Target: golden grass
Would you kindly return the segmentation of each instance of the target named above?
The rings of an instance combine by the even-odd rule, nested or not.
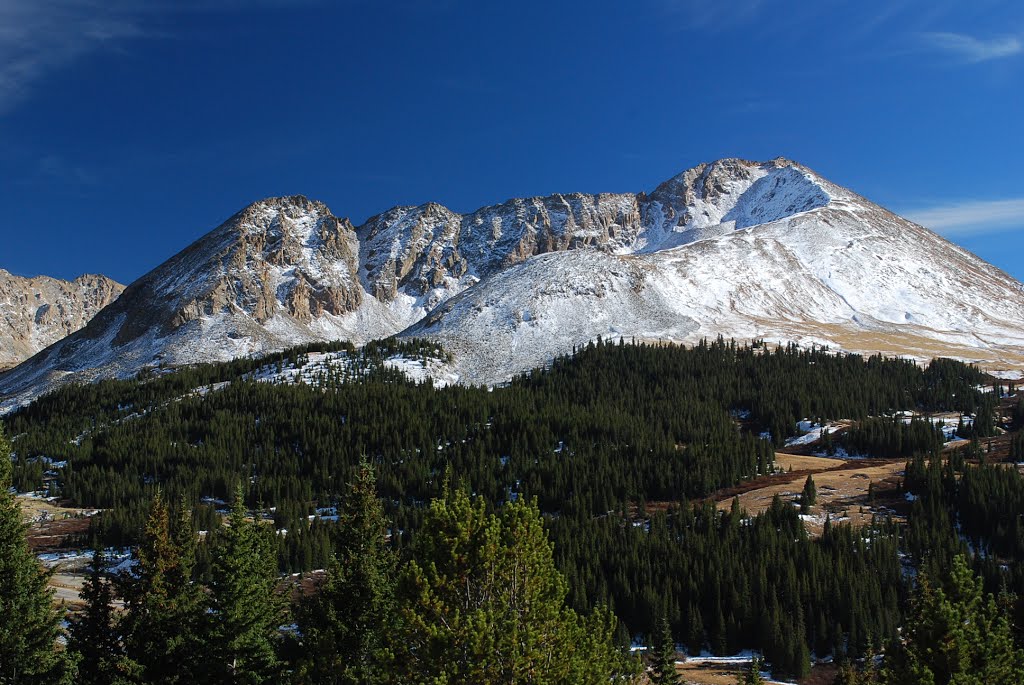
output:
[[[782,329],[796,337],[813,337],[831,341],[832,347],[862,354],[880,353],[887,356],[898,356],[928,359],[939,357],[952,357],[975,363],[984,370],[1024,370],[1024,350],[1018,347],[995,345],[986,342],[984,348],[942,341],[926,335],[928,329],[918,326],[914,327],[915,332],[897,329],[894,325],[893,330],[857,330],[843,325],[803,322],[781,325],[778,321],[758,320],[767,330]],[[943,335],[936,330],[935,335]]]
[[[883,481],[895,482],[906,465],[902,459],[879,464],[877,460],[867,461],[833,459],[809,456],[776,453],[776,465],[788,471],[791,466],[794,472],[811,472],[817,491],[817,501],[810,511],[812,518],[805,522],[810,535],[820,535],[826,513],[836,520],[848,521],[854,525],[870,524],[872,514],[878,512],[868,501],[869,484],[874,482],[877,489]],[[797,501],[806,479],[806,473],[795,473],[791,479],[784,478],[760,488],[739,495],[740,505],[752,516],[767,510],[777,493],[784,501]],[[719,510],[728,510],[731,506],[731,498],[717,503]]]

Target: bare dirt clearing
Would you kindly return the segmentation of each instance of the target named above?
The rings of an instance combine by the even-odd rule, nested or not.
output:
[[[738,676],[746,672],[749,667],[749,660],[737,657],[736,659],[726,659],[706,661],[696,659],[677,664],[677,671],[682,677],[685,683],[696,685],[735,685]],[[765,679],[767,684],[777,684],[797,682],[801,685],[822,685],[831,684],[838,670],[831,664],[818,664],[813,666],[810,675],[799,681]]]
[[[902,459],[838,459],[776,452],[775,464],[786,472],[750,481],[749,487],[730,488],[715,495],[719,510],[729,510],[733,497],[739,497],[740,505],[752,516],[768,509],[776,495],[789,502],[797,502],[807,477],[810,474],[817,488],[817,501],[804,521],[811,535],[820,535],[827,514],[835,522],[848,522],[858,526],[870,523],[872,515],[900,515],[905,507],[896,494],[906,461]]]
[[[45,567],[57,569],[50,581],[50,586],[55,590],[54,601],[60,604],[79,605],[81,588],[84,581],[85,557],[78,551],[78,542],[89,530],[90,518],[96,511],[62,506],[58,503],[35,497],[18,496],[17,500],[21,506],[23,518],[28,525],[27,540],[30,548],[36,555],[43,555]],[[66,553],[68,558],[60,558]]]

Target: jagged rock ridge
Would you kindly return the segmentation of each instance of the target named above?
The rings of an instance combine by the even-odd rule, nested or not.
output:
[[[1024,286],[968,252],[783,158],[761,163],[731,159],[701,165],[675,176],[648,194],[570,194],[512,200],[463,215],[435,203],[390,209],[357,227],[305,197],[274,198],[251,205],[135,283],[81,331],[0,378],[0,391],[8,408],[63,380],[131,375],[146,366],[228,359],[314,340],[345,338],[359,342],[395,334],[435,337],[457,354],[449,373],[471,382],[498,382],[599,335],[691,341],[714,336],[823,343],[854,351],[904,352],[923,357],[939,354],[1024,365]]]
[[[70,282],[45,276],[18,277],[0,268],[0,369],[14,366],[68,335],[80,329],[98,312],[118,297],[125,287],[102,275],[85,274]]]

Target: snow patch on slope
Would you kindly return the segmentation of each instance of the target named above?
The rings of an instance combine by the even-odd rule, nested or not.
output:
[[[661,185],[652,195],[650,226],[640,251],[653,252],[728,234],[733,231],[779,220],[828,205],[832,198],[823,183],[809,171],[784,160],[761,164],[732,160],[724,160],[687,171]]]

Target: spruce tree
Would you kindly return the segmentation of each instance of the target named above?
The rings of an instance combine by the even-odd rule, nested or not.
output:
[[[681,681],[675,666],[676,656],[675,642],[671,634],[670,626],[667,618],[663,617],[658,622],[657,631],[652,646],[652,681],[660,685],[668,684],[675,685]]]
[[[861,685],[862,680],[860,674],[853,663],[848,659],[844,658],[839,664],[836,676],[832,685]],[[737,685],[745,685],[741,680]]]
[[[817,492],[815,484],[812,475],[808,474],[807,478],[804,485],[801,496],[801,513],[807,513],[816,502]]]
[[[202,654],[198,630],[202,614],[202,605],[197,601],[199,590],[191,581],[189,551],[178,546],[183,538],[190,538],[189,534],[172,532],[169,512],[158,489],[154,496],[141,541],[133,553],[134,559],[131,572],[124,572],[118,579],[118,589],[125,606],[123,621],[126,658],[124,667],[143,682],[172,685],[194,682],[198,679],[197,664]],[[184,516],[180,524],[185,525]]]
[[[322,584],[313,595],[301,603],[298,619],[304,656],[300,671],[303,683],[383,683],[391,680],[387,665],[390,657],[385,644],[394,628],[394,578],[396,558],[388,543],[387,524],[376,487],[376,480],[372,467],[363,460],[339,508],[339,516],[333,557]]]
[[[86,604],[85,609],[69,623],[68,651],[76,658],[77,670],[75,682],[80,685],[104,685],[125,678],[128,674],[124,672],[124,655],[119,633],[118,621],[113,604],[115,596],[112,582],[106,576],[106,558],[102,549],[94,549],[89,572],[81,593],[81,598]]]
[[[277,592],[278,580],[276,546],[272,531],[258,522],[247,518],[243,492],[240,486],[236,491],[228,526],[222,530],[214,546],[213,560],[209,590],[210,610],[208,617],[209,627],[205,646],[208,662],[207,676],[218,682],[242,685],[257,685],[279,682],[281,669],[280,655],[280,626],[285,622],[284,597]]]
[[[61,616],[52,603],[52,590],[48,588],[49,573],[43,570],[28,547],[20,505],[10,491],[12,479],[11,449],[0,426],[0,685],[52,684],[66,682],[69,677],[68,664],[64,654],[56,650],[56,641],[60,633],[59,625]]]
[[[764,660],[759,656],[753,656],[746,672],[740,674],[737,678],[737,685],[764,685],[765,681],[761,673],[764,667]]]
[[[789,664],[788,669],[795,678],[802,679],[810,673],[810,656],[806,638],[806,630],[803,608],[799,606],[796,615],[796,621],[792,631],[793,639],[790,656],[788,660]]]
[[[686,645],[688,653],[694,657],[700,654],[705,643],[705,636],[703,620],[699,606],[696,602],[691,602],[687,614],[688,623],[687,626]]]
[[[193,511],[183,495],[179,500],[177,512],[172,529],[172,539],[178,559],[170,574],[170,586],[175,597],[174,612],[180,632],[172,648],[182,672],[200,674],[200,668],[206,646],[203,642],[204,619],[208,602],[202,586],[195,578],[198,536],[193,521]]]
[[[500,516],[487,513],[482,498],[473,499],[460,488],[433,502],[415,541],[417,555],[403,571],[398,601],[403,621],[396,646],[398,663],[413,682],[453,683],[470,682],[482,684],[530,681],[539,685],[601,685],[618,676],[630,676],[637,666],[614,646],[615,620],[608,611],[597,611],[585,618],[566,607],[567,584],[554,565],[552,549],[535,502],[521,500],[504,505]]]

